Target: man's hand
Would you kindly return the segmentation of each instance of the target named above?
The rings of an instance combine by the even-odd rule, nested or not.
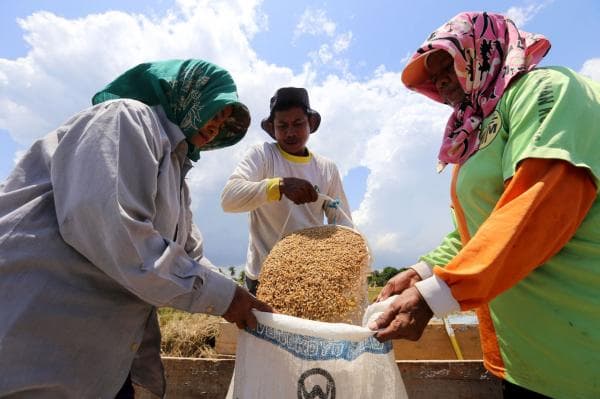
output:
[[[416,282],[420,281],[422,279],[420,277],[414,269],[407,269],[390,278],[387,283],[381,291],[376,299],[376,302],[380,302],[384,300],[393,295],[400,294],[405,290],[409,288],[414,286]]]
[[[418,291],[415,287],[410,287],[402,292],[392,303],[386,311],[374,321],[367,326],[372,330],[379,330],[375,336],[376,339],[382,342],[392,339],[397,339],[401,338],[415,341],[420,338],[433,313]]]
[[[271,306],[257,299],[246,290],[237,285],[233,299],[228,309],[222,316],[226,320],[235,323],[239,329],[244,329],[246,326],[252,329],[256,328],[257,321],[251,310],[254,309],[265,312],[273,312]]]
[[[311,202],[315,202],[318,198],[318,194],[317,192],[311,183],[303,179],[290,177],[283,178],[279,188],[282,195],[284,195],[296,204],[301,204]]]

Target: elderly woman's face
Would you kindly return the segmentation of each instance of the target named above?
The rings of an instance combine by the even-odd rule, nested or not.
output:
[[[217,136],[221,129],[223,125],[232,114],[232,106],[229,105],[225,107],[220,111],[199,130],[197,134],[190,138],[190,140],[196,147],[200,148],[211,141]]]
[[[466,96],[460,84],[454,68],[454,62],[452,57],[445,51],[442,50],[433,52],[427,57],[425,66],[429,74],[429,77],[435,86],[437,91],[445,102],[453,107],[461,103]]]

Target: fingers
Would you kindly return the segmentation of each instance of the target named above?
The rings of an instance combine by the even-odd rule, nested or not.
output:
[[[404,331],[403,326],[406,325],[406,322],[402,320],[403,316],[407,316],[402,314],[398,314],[386,327],[380,330],[376,333],[375,337],[378,341],[383,342],[387,341],[391,339],[397,339],[404,338]]]
[[[391,288],[390,288],[389,284],[386,284],[380,292],[376,299],[376,302],[380,302],[386,299],[390,296],[391,292]]]
[[[251,309],[247,312],[247,316],[245,321],[247,326],[251,329],[256,329],[257,325],[257,321],[256,318],[252,312],[252,309]]]
[[[295,204],[299,205],[305,203],[314,202],[318,199],[318,195],[314,189],[315,188],[309,187],[305,187],[305,188],[294,193],[292,200]]]
[[[298,178],[287,177],[283,179],[283,183],[281,187],[283,194],[297,205],[309,202],[315,202],[318,198],[318,194],[312,184],[306,180]]]
[[[415,341],[420,338],[427,324],[433,315],[433,313],[423,298],[414,286],[405,290],[390,306],[379,318],[369,325],[369,328],[378,330],[375,338],[382,342],[391,339],[397,339],[401,338]]]
[[[380,316],[373,324],[378,326],[375,338],[381,342],[388,341],[386,340],[403,338],[405,339],[416,340],[421,335],[415,335],[412,330],[414,330],[411,315],[407,313],[390,309]]]
[[[393,339],[404,339],[412,341],[417,341],[422,335],[424,330],[425,329],[414,325],[414,323],[409,315],[405,313],[399,313],[396,317],[387,327],[378,331],[375,336],[378,341],[383,342]]]
[[[317,201],[318,197],[318,193],[315,189],[314,186],[309,183],[310,187],[309,191],[310,197],[310,201],[308,202],[313,202]]]
[[[234,322],[236,325],[238,329],[245,329],[246,325],[246,324],[245,320],[240,318],[240,319],[235,320]]]
[[[394,283],[394,278],[391,278],[383,288],[379,294],[377,298],[377,302],[383,301],[384,300],[395,294],[398,294],[402,292],[397,292],[396,287]]]
[[[258,323],[255,316],[252,311],[252,308],[262,312],[277,313],[277,311],[270,305],[260,300],[254,299],[253,304],[252,302],[251,307],[249,310],[249,315],[247,319],[247,324],[250,328],[254,329]]]
[[[370,323],[369,322],[368,328],[372,330],[378,330],[386,328],[389,324],[395,317],[398,311],[394,301],[377,319]]]
[[[420,281],[420,276],[412,269],[408,269],[403,271],[390,279],[384,287],[378,296],[376,302],[382,301],[393,295],[400,294],[405,290],[413,286],[418,281]]]
[[[378,302],[386,299],[393,295],[398,294],[400,294],[402,291],[395,282],[394,278],[393,278],[388,281],[388,282],[383,288],[379,294],[377,300],[378,298]]]
[[[274,309],[269,305],[257,299],[246,290],[238,286],[236,289],[233,300],[228,309],[222,316],[226,320],[235,324],[240,329],[250,328],[251,329],[255,329],[258,323],[256,318],[252,311],[254,309],[264,312],[274,312]]]
[[[276,311],[268,304],[264,302],[260,301],[257,300],[255,304],[254,303],[254,308],[259,311],[272,313]]]

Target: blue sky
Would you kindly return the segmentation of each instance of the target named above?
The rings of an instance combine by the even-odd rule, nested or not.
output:
[[[600,15],[600,1],[417,1],[261,1],[164,0],[92,1],[1,1],[0,7],[0,179],[7,177],[17,157],[35,140],[59,125],[72,114],[87,106],[91,95],[122,71],[136,63],[159,58],[207,58],[229,69],[236,80],[242,100],[251,108],[253,123],[246,139],[235,148],[207,154],[198,162],[190,180],[194,197],[195,220],[205,235],[207,253],[217,265],[238,266],[244,263],[247,240],[247,215],[222,214],[219,204],[220,189],[247,147],[268,138],[257,124],[268,111],[268,99],[278,86],[292,85],[308,87],[312,104],[323,115],[323,124],[308,144],[310,148],[336,161],[341,171],[357,228],[368,238],[374,257],[374,267],[408,265],[421,254],[434,247],[451,227],[448,211],[449,172],[438,176],[434,170],[441,131],[450,110],[406,91],[399,82],[399,75],[407,59],[431,31],[462,10],[486,10],[509,14],[523,30],[545,34],[552,43],[552,49],[541,65],[565,65],[600,81],[600,48],[594,40]]]

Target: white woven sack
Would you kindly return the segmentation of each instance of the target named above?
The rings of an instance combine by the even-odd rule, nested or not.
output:
[[[364,327],[340,323],[327,323],[302,319],[290,316],[254,311],[259,324],[256,330],[239,331],[234,375],[227,398],[244,399],[285,398],[312,399],[350,399],[355,398],[402,399],[407,397],[403,382],[395,361],[391,342],[381,343],[373,338],[374,332]],[[381,311],[382,304],[366,310],[365,321],[373,319],[373,311]]]

